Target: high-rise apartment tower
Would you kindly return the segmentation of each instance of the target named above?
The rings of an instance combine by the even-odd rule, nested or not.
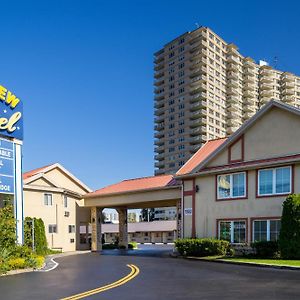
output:
[[[271,99],[276,99],[300,107],[300,78],[288,72],[277,71],[262,61],[258,64],[249,57],[245,57],[239,53],[238,49],[233,43],[229,44],[207,27],[201,27],[191,32],[187,32],[168,43],[162,49],[155,53],[154,67],[155,131],[155,174],[174,173],[208,140],[219,138],[230,134],[236,130],[262,106]]]

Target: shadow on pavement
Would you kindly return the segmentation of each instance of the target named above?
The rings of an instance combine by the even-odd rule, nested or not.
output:
[[[139,244],[138,249],[130,250],[121,250],[117,249],[111,250],[102,250],[100,255],[119,256],[129,256],[150,257],[170,257],[170,256],[173,252],[174,245],[140,245]]]

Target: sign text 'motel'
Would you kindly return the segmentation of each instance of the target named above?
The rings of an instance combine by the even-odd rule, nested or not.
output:
[[[23,140],[23,105],[19,98],[18,98],[10,91],[4,87],[0,85],[0,135],[6,137],[15,138],[19,140]]]

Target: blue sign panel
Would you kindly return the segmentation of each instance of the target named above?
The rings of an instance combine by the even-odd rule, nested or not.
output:
[[[14,143],[7,140],[0,139],[0,193],[10,194],[14,194],[15,172],[15,167],[14,163],[15,159],[14,154]]]
[[[7,194],[14,194],[14,177],[8,177],[1,175],[0,176],[0,193]]]
[[[23,141],[23,104],[12,92],[8,90],[4,87],[0,85],[0,135],[7,137],[15,138]]]

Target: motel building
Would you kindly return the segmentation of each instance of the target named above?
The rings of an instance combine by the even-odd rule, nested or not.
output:
[[[300,193],[300,110],[278,101],[273,100],[268,103],[234,133],[227,138],[208,141],[174,175],[163,175],[125,180],[92,192],[90,189],[60,165],[56,164],[32,171],[24,174],[24,194],[25,216],[43,218],[45,225],[49,248],[60,248],[64,251],[91,249],[99,252],[102,248],[103,233],[107,242],[113,242],[117,235],[120,245],[128,246],[128,242],[135,240],[139,242],[169,242],[173,238],[214,237],[227,240],[236,245],[242,245],[257,241],[278,239],[283,202],[290,193]],[[167,228],[162,222],[150,222],[149,226],[128,224],[127,209],[152,208],[158,207],[177,207],[177,217],[172,226]],[[103,208],[115,208],[119,215],[119,224],[103,224],[102,213]]]
[[[44,221],[46,237],[49,248],[64,251],[86,250],[90,249],[90,244],[88,238],[88,234],[80,234],[80,232],[87,233],[90,222],[90,209],[83,207],[83,202],[81,197],[92,190],[84,184],[61,165],[57,163],[51,165],[30,171],[23,174],[24,213],[25,216],[40,218]]]
[[[247,244],[253,241],[270,240],[278,240],[283,202],[290,193],[300,193],[300,110],[278,101],[272,100],[241,126],[237,131],[227,138],[209,141],[197,151],[175,175],[165,175],[127,180],[84,195],[83,206],[91,209],[92,245],[92,251],[101,250],[101,212],[104,207],[116,208],[119,213],[119,240],[121,245],[127,246],[128,238],[127,209],[131,208],[172,207],[177,207],[177,237],[214,237],[227,240],[236,245]]]

